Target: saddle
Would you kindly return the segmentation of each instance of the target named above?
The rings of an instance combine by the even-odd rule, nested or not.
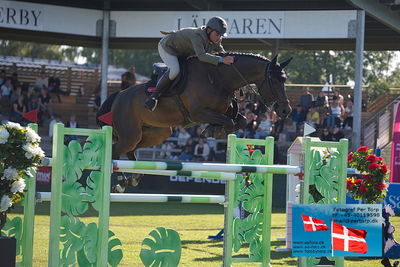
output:
[[[160,97],[169,97],[182,94],[185,88],[187,82],[188,64],[187,65],[188,60],[184,57],[178,57],[179,64],[180,70],[179,74],[174,80],[171,85],[169,89],[164,92]],[[167,65],[163,63],[153,63],[153,69],[151,77],[151,80],[146,83],[146,94],[149,95],[154,91],[158,81],[162,76],[168,69]]]

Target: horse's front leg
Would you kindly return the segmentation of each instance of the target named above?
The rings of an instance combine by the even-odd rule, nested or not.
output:
[[[205,123],[209,123],[211,125],[203,131],[202,135],[206,137],[214,137],[218,138],[224,136],[222,137],[226,137],[226,132],[232,132],[235,127],[235,123],[233,119],[228,116],[224,114],[219,113],[209,109],[205,109],[200,112],[193,113],[192,119],[199,122]]]

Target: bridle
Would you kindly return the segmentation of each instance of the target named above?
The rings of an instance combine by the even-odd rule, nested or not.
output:
[[[256,91],[252,86],[251,88],[250,84],[244,76],[236,67],[234,64],[231,64],[232,68],[236,71],[240,78],[246,83],[246,87],[251,89],[256,96],[257,100],[261,102],[267,109],[268,111],[272,111],[276,103],[283,103],[287,104],[288,100],[283,101],[277,100],[270,102],[265,101],[261,96],[258,90]],[[267,67],[266,70],[266,77],[262,82],[260,86],[262,89],[262,87],[267,80],[268,83],[269,88],[272,88],[272,73],[273,73],[270,62],[269,62]],[[271,91],[275,98],[276,99],[280,99],[273,94],[273,89]]]

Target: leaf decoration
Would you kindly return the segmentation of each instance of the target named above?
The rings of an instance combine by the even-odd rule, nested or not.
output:
[[[159,227],[149,233],[152,238],[145,238],[142,243],[142,248],[140,253],[140,257],[143,263],[146,267],[149,266],[155,267],[158,266],[169,267],[178,266],[180,260],[181,254],[181,243],[180,238],[178,233],[172,229],[166,229],[162,227]]]
[[[22,241],[22,218],[18,216],[16,216],[11,221],[8,217],[6,220],[6,223],[3,228],[4,232],[2,230],[2,235],[4,235],[10,237],[15,237],[16,239],[17,246],[16,247],[16,255],[18,255],[21,253]]]
[[[85,213],[88,209],[89,204],[85,201],[86,199],[86,191],[84,187],[78,182],[74,182],[67,180],[62,185],[62,211],[70,216],[76,216]]]
[[[239,218],[235,218],[233,221],[233,233],[232,233],[234,237],[233,240],[233,250],[234,252],[238,252],[240,249],[244,241],[244,231],[242,225],[242,220]]]
[[[262,245],[260,239],[255,239],[250,242],[249,249],[250,253],[249,258],[254,261],[262,261],[263,256],[263,252]]]
[[[102,175],[100,171],[92,171],[88,177],[86,181],[87,186],[86,189],[87,194],[87,199],[91,204],[93,208],[97,211],[99,211],[99,204],[101,203],[100,199],[101,197],[100,193],[101,188],[100,184]]]
[[[108,262],[112,267],[117,266],[121,261],[123,257],[123,253],[121,248],[115,248],[117,247],[121,247],[122,245],[121,241],[117,238],[113,232],[109,230],[109,234],[108,253]],[[179,234],[178,237],[179,239]]]
[[[244,194],[240,196],[240,200],[243,200],[242,204],[244,209],[252,213],[261,211],[264,207],[264,189],[262,184],[261,183],[259,184],[253,183],[245,189]]]
[[[70,142],[69,142],[68,146],[64,146],[64,175],[63,179],[69,181],[75,182],[75,181],[79,180],[82,175],[82,170],[84,169],[82,165],[83,161],[82,160],[82,148],[79,142],[75,140],[74,140]]]
[[[63,216],[61,218],[60,241],[63,246],[61,253],[60,263],[64,266],[68,266],[75,263],[75,257],[76,253],[83,248],[84,242],[82,238],[86,233],[86,228],[85,224],[75,217]]]
[[[101,162],[104,155],[98,152],[102,149],[103,145],[104,147],[103,139],[101,135],[92,135],[87,138],[83,148],[83,158],[84,162],[83,162],[85,167],[89,167],[100,166],[99,162]]]

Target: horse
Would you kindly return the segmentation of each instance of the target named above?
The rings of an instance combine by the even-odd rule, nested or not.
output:
[[[234,63],[230,65],[221,64],[217,66],[202,62],[195,57],[187,58],[187,73],[184,91],[179,96],[178,106],[176,97],[170,96],[160,98],[157,108],[153,112],[144,108],[143,104],[146,97],[146,85],[144,84],[134,86],[122,91],[115,95],[111,95],[104,103],[108,108],[101,108],[103,115],[111,105],[114,141],[113,148],[113,159],[118,159],[121,154],[126,154],[130,160],[136,160],[134,151],[139,148],[149,147],[160,144],[172,134],[172,127],[182,125],[207,123],[213,126],[209,129],[212,133],[224,128],[226,134],[245,127],[246,122],[243,115],[236,115],[231,103],[235,91],[239,88],[252,83],[256,85],[260,98],[267,102],[273,103],[277,115],[282,118],[286,118],[292,111],[286,92],[284,83],[286,78],[283,68],[287,66],[291,59],[278,63],[277,56],[271,61],[260,55],[230,52],[222,55],[229,55],[234,57]],[[134,177],[137,181],[139,175]]]

